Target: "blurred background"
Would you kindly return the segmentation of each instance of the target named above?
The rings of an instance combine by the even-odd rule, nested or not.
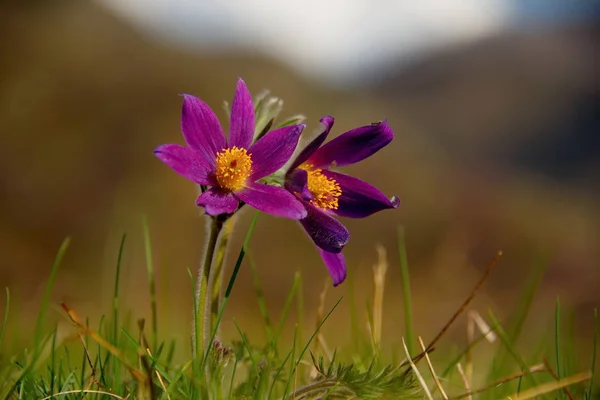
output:
[[[360,315],[372,293],[372,266],[377,262],[376,243],[387,248],[389,260],[383,340],[398,344],[403,331],[397,245],[398,226],[405,228],[417,332],[430,339],[466,296],[499,249],[505,255],[473,306],[483,313],[490,307],[503,318],[512,313],[522,288],[540,262],[548,265],[534,304],[528,330],[537,341],[551,326],[556,296],[574,313],[567,320],[578,336],[591,337],[592,311],[600,301],[600,84],[599,63],[600,3],[596,1],[527,0],[405,1],[375,0],[278,2],[274,0],[233,1],[143,0],[22,0],[0,2],[0,134],[4,152],[0,160],[0,286],[10,287],[13,300],[13,325],[24,331],[31,327],[54,256],[66,235],[74,239],[58,275],[53,301],[65,301],[80,314],[95,317],[106,311],[111,296],[119,242],[123,232],[128,234],[123,263],[122,303],[136,317],[149,315],[141,216],[148,215],[158,279],[160,325],[165,336],[186,338],[190,322],[192,292],[186,268],[196,269],[204,244],[204,223],[195,204],[196,188],[155,159],[151,151],[162,143],[183,143],[179,128],[182,92],[196,94],[212,106],[227,125],[221,104],[232,99],[237,77],[242,75],[255,95],[265,88],[285,100],[284,115],[307,114],[309,136],[319,129],[318,119],[327,113],[336,117],[334,135],[387,117],[396,134],[395,140],[375,157],[343,170],[401,198],[400,210],[383,212],[364,220],[344,220],[353,235],[345,251]],[[312,330],[320,291],[329,278],[314,247],[294,222],[261,215],[251,246],[272,314],[277,316],[297,270],[304,276],[305,331]],[[253,340],[262,340],[261,324],[248,263],[244,264],[225,318],[224,336],[237,337],[230,318],[235,317]],[[246,211],[239,220],[227,266],[231,268],[252,213]],[[347,312],[336,312],[327,329],[335,329],[340,343],[347,339]],[[343,295],[342,310],[348,309],[351,282],[329,291],[328,305]],[[464,335],[464,323],[450,331],[459,342]]]

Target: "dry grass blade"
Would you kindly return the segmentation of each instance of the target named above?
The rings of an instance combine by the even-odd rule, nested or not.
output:
[[[537,396],[547,393],[581,382],[585,381],[590,379],[592,375],[590,371],[578,374],[553,382],[545,383],[520,393],[515,394],[506,398],[509,400],[524,400],[534,398]]]
[[[155,373],[160,384],[167,398],[167,400],[171,400],[171,398],[168,389],[167,389],[163,379],[159,372],[156,370],[155,369]]]
[[[554,370],[546,357],[544,355],[543,359],[544,365],[546,369],[554,379],[555,381],[559,381],[560,379],[556,372]],[[563,391],[567,396],[570,400],[573,400],[573,397],[567,387],[563,387]]]
[[[497,335],[486,321],[481,317],[480,313],[474,310],[469,310],[469,318],[473,321],[475,325],[479,330],[480,332],[489,343],[494,343],[497,339]]]
[[[466,399],[472,400],[472,395],[470,387],[470,382],[463,369],[461,363],[457,363],[456,367],[463,381],[465,388],[467,391]]]
[[[46,400],[59,397],[60,396],[64,396],[72,394],[96,394],[105,395],[116,399],[123,400],[124,400],[124,398],[115,394],[109,392],[94,390],[84,389],[81,389],[77,390],[73,390],[56,393],[50,396],[45,397],[39,400]]]
[[[538,364],[531,367],[527,370],[508,376],[492,383],[484,387],[478,389],[471,392],[464,393],[460,395],[451,398],[451,400],[456,400],[465,398],[477,394],[481,393],[495,387],[497,387],[503,384],[531,373],[535,373],[545,371],[545,368],[543,364]]]
[[[410,365],[414,373],[422,387],[425,394],[429,400],[433,400],[433,399],[432,395],[423,378],[412,359],[407,347],[405,340],[402,337],[402,343],[405,354],[407,358],[407,361]]]
[[[467,347],[465,353],[465,374],[467,382],[471,382],[473,377],[473,368],[472,345],[475,339],[475,322],[471,316],[474,311],[470,309],[467,313]]]
[[[442,396],[444,400],[448,400],[448,397],[440,382],[438,377],[434,369],[428,354],[425,350],[426,349],[423,341],[421,337],[419,335],[418,340],[419,341],[422,351],[424,352],[425,356],[424,356],[431,373],[437,388],[439,389]],[[432,394],[434,392],[435,388],[432,390]]]
[[[150,399],[155,399],[154,386],[152,378],[153,374],[153,370],[145,354],[140,349],[139,356],[139,362],[141,366],[146,373],[146,378],[145,382],[146,389]],[[139,339],[140,344],[145,348],[147,353],[151,356],[151,350],[144,333],[145,319],[138,319]],[[141,391],[143,386],[139,385]]]
[[[81,342],[88,365],[90,368],[90,379],[89,377],[87,388],[90,389],[92,385],[92,384],[97,383],[95,377],[96,379],[96,370],[91,359],[88,348],[85,342],[84,336],[82,335],[80,330],[78,330],[77,334]]]
[[[465,351],[465,373],[466,377],[469,382],[473,382],[473,372],[474,368],[473,366],[472,349],[475,342],[475,333],[477,328],[488,342],[492,343],[496,340],[496,336],[490,327],[476,310],[469,310],[467,313],[467,347]]]
[[[387,270],[388,270],[387,254],[385,249],[382,245],[377,245],[376,248],[378,255],[378,263],[373,267],[374,277],[374,290],[373,313],[373,340],[372,342],[375,348],[375,352],[379,352],[382,333],[383,307],[384,288]]]
[[[61,303],[61,306],[68,316],[72,323],[82,331],[89,336],[101,346],[114,355],[131,373],[139,382],[145,382],[146,378],[143,373],[137,370],[127,362],[127,361],[120,351],[97,333],[93,331],[83,324],[81,322],[75,312],[68,307],[65,303]]]
[[[502,255],[502,251],[499,251],[491,262],[478,282],[467,298],[446,324],[439,332],[433,340],[427,346],[426,350],[413,358],[414,363],[418,363],[423,358],[425,353],[430,353],[441,338],[471,302],[488,278],[491,272],[501,259]]]

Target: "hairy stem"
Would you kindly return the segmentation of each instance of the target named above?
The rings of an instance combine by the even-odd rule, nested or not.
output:
[[[210,299],[209,284],[208,284],[211,272],[211,267],[218,241],[218,238],[223,226],[224,220],[220,215],[216,217],[210,217],[210,221],[208,225],[208,238],[202,262],[198,271],[196,283],[194,305],[194,324],[192,338],[192,347],[194,360],[201,360],[208,346],[209,331],[211,327],[211,314],[207,299]]]
[[[224,269],[223,267],[227,250],[227,248],[235,220],[235,216],[233,216],[225,222],[218,241],[217,250],[214,259],[214,263],[211,269],[208,282],[210,289],[210,308],[211,316],[210,333],[214,330],[223,296],[223,279]]]

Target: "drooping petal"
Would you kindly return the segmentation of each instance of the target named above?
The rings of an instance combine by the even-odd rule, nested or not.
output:
[[[332,278],[334,287],[338,285],[344,281],[346,277],[346,265],[344,256],[341,252],[339,253],[330,253],[325,251],[319,248],[318,250]]]
[[[226,147],[226,141],[220,124],[216,116],[210,107],[200,99],[188,94],[183,94],[184,100],[182,108],[181,127],[184,138],[187,144],[194,150],[203,156],[211,166],[215,166],[216,153]]]
[[[301,133],[306,125],[299,125],[287,126],[272,131],[268,133],[251,146],[248,152],[252,158],[252,173],[250,177],[251,180],[256,180],[269,175],[281,168],[291,157],[297,145]]]
[[[334,118],[330,116],[326,116],[320,119],[320,121],[324,126],[324,130],[307,145],[300,153],[296,158],[290,168],[291,171],[306,161],[323,143],[326,139],[334,123]]]
[[[354,129],[343,134],[332,140],[314,152],[308,160],[310,164],[317,168],[330,166],[334,164],[338,166],[353,164],[369,157],[388,144],[393,139],[394,133],[385,120],[381,122],[372,124]]]
[[[338,208],[334,210],[328,210],[337,215],[353,218],[362,218],[383,210],[397,208],[400,203],[399,199],[394,196],[390,199],[375,187],[357,178],[328,170],[323,170],[322,173],[329,178],[334,179],[340,186],[342,193],[338,200]]]
[[[307,184],[308,180],[308,171],[301,169],[296,169],[286,175],[285,188],[289,191],[293,193],[299,194],[304,200],[312,200],[314,197],[308,188]]]
[[[339,253],[349,240],[350,234],[344,225],[331,216],[322,211],[308,202],[302,201],[308,214],[304,219],[300,220],[300,222],[317,247],[331,253]]]
[[[250,206],[260,211],[277,216],[289,218],[297,220],[306,217],[307,213],[304,207],[294,195],[282,188],[254,182],[242,190],[235,192],[236,196]]]
[[[238,199],[230,192],[214,187],[209,189],[200,195],[197,200],[197,205],[205,208],[206,213],[209,215],[214,216],[222,214],[232,214],[237,210],[239,203]]]
[[[247,149],[250,145],[253,138],[255,127],[255,113],[251,94],[244,81],[238,77],[237,87],[231,107],[229,140],[228,143],[229,147],[237,146],[239,148],[243,148]]]
[[[154,155],[180,175],[191,181],[201,185],[212,185],[214,180],[211,176],[212,168],[200,155],[190,148],[175,144],[168,144],[157,147],[154,151]]]

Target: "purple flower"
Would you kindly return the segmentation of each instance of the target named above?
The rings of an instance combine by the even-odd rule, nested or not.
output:
[[[282,188],[257,182],[261,179],[275,172],[285,164],[293,154],[305,125],[293,125],[271,131],[252,145],[255,128],[255,114],[251,95],[244,81],[240,77],[232,104],[229,135],[227,140],[216,116],[207,104],[194,96],[183,94],[184,98],[181,121],[181,129],[187,146],[168,144],[160,146],[153,152],[157,157],[179,174],[193,182],[210,188],[202,193],[197,200],[197,206],[203,206],[208,215],[230,214],[236,211],[241,201],[256,209],[274,215],[297,219],[305,218],[308,213],[294,195]]]
[[[325,126],[325,130],[304,148],[293,162],[286,175],[285,187],[299,198],[306,208],[307,214],[300,222],[317,247],[332,277],[335,286],[343,282],[346,276],[346,265],[342,250],[347,243],[350,235],[344,225],[331,216],[333,215],[354,218],[363,218],[381,210],[399,207],[399,199],[395,196],[390,199],[373,186],[359,179],[329,170],[331,166],[341,166],[353,164],[369,157],[388,144],[393,138],[393,132],[385,121],[354,129],[343,134],[324,145],[323,144],[333,125],[335,118],[328,116],[320,120]]]

